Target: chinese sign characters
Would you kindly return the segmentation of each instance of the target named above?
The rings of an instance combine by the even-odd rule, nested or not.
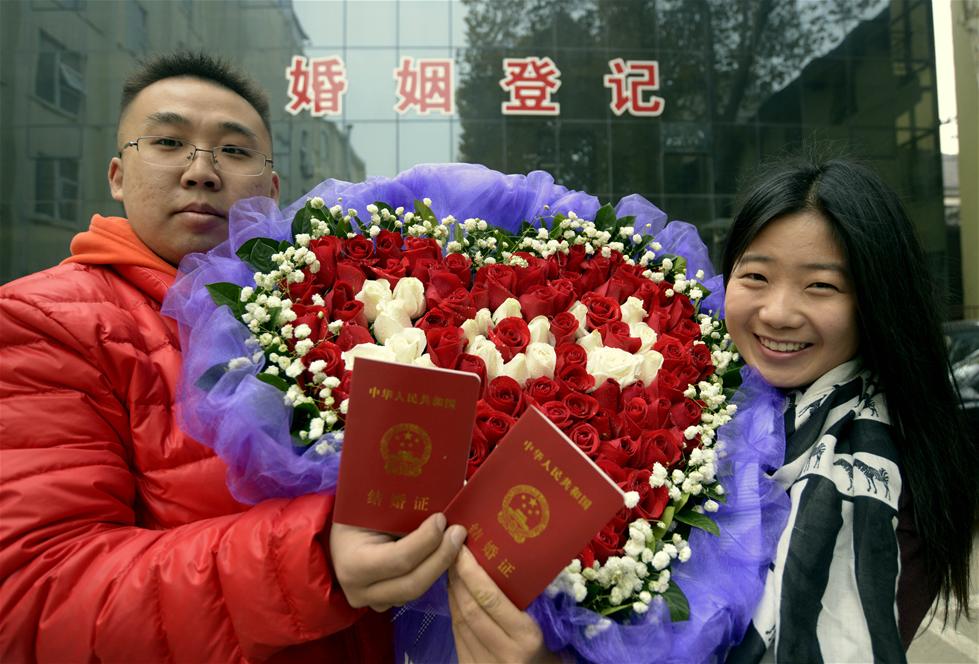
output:
[[[342,114],[342,101],[349,87],[344,62],[338,55],[323,57],[294,56],[285,73],[288,84],[289,102],[285,108],[292,116],[307,110],[312,116],[336,116]],[[392,70],[395,87],[394,111],[401,115],[413,110],[422,115],[434,114],[451,115],[454,111],[454,61],[448,58],[422,58],[402,57],[398,66]],[[561,86],[561,70],[550,57],[529,56],[520,58],[504,58],[502,63],[503,75],[498,84],[509,97],[500,104],[502,115],[555,116],[560,115],[560,104],[554,96]],[[655,93],[661,88],[658,61],[615,58],[607,62],[611,73],[604,75],[602,83],[610,92],[610,109],[617,117],[626,114],[639,117],[654,117],[663,114],[665,99]]]

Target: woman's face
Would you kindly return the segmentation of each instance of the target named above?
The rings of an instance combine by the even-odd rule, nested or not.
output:
[[[748,364],[755,367],[770,384],[782,388],[795,388],[809,385],[831,369],[853,358],[858,351],[859,337],[855,296],[842,250],[832,233],[830,225],[818,212],[805,211],[778,218],[764,227],[734,266],[726,291],[725,308],[728,329],[737,348]]]

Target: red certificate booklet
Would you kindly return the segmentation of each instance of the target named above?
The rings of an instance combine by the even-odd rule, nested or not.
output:
[[[624,505],[624,493],[549,420],[534,408],[529,408],[497,446],[446,510],[448,524],[463,524],[469,530],[466,544],[483,567],[516,606],[523,610],[613,517]]]
[[[358,357],[354,365],[334,512],[335,522],[398,534],[410,532],[432,513],[442,511],[463,484],[471,440],[480,382],[475,374],[444,369],[410,366]]]

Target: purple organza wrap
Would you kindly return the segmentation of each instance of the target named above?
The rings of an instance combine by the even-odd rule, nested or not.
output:
[[[281,391],[256,379],[263,366],[252,364],[227,372],[211,385],[201,380],[211,368],[252,353],[247,329],[224,307],[216,307],[205,287],[218,281],[252,286],[252,271],[233,252],[254,236],[291,240],[291,219],[310,197],[321,196],[329,207],[339,200],[344,209],[353,208],[365,216],[366,205],[378,201],[411,209],[415,199],[431,198],[433,212],[440,218],[451,215],[461,220],[475,216],[504,229],[517,230],[522,222],[574,210],[581,218],[593,218],[600,206],[597,198],[556,185],[549,174],[505,175],[475,164],[419,165],[391,179],[376,177],[358,185],[329,179],[281,212],[270,198],[240,200],[230,211],[229,239],[206,254],[190,254],[181,262],[178,277],[163,303],[163,313],[178,320],[184,364],[177,400],[178,418],[185,432],[212,448],[228,464],[228,486],[236,499],[252,504],[271,497],[289,497],[336,488],[339,454],[319,455],[312,446],[303,456],[295,453],[289,434],[291,411],[283,402]],[[718,539],[697,530],[689,540],[695,554],[688,563],[677,565],[673,578],[684,588],[691,605],[691,621],[671,624],[665,606],[654,605],[638,625],[613,624],[590,639],[583,630],[598,617],[576,606],[567,595],[541,596],[528,609],[541,625],[549,649],[573,649],[580,659],[605,662],[642,661],[696,662],[710,660],[742,636],[761,593],[765,571],[788,513],[788,501],[763,471],[779,466],[783,452],[780,397],[756,376],[747,372],[738,417],[720,432],[728,451],[721,468],[729,500],[716,515],[722,534]],[[665,252],[686,257],[690,276],[703,269],[707,288],[713,291],[704,306],[717,311],[724,300],[720,275],[715,276],[706,249],[694,226],[677,220],[667,224],[667,215],[641,196],[624,197],[615,208],[618,216],[635,215],[635,232],[654,235]],[[414,662],[455,661],[443,577],[425,596],[398,611],[396,622],[398,661],[407,653]],[[324,438],[338,448],[341,442],[335,436]]]
[[[728,648],[740,641],[760,599],[767,572],[790,509],[788,495],[767,475],[779,467],[784,457],[783,397],[750,368],[741,370],[744,381],[733,402],[739,406],[737,417],[718,432],[723,446],[718,476],[727,492],[727,500],[714,516],[721,533],[719,537],[694,529],[689,541],[693,553],[688,563],[674,564],[672,577],[684,591],[690,604],[690,620],[672,624],[665,604],[655,602],[639,623],[626,625],[613,622],[593,636],[586,636],[586,629],[601,618],[577,606],[571,597],[562,593],[539,596],[528,609],[541,627],[549,650],[573,653],[579,661],[616,664],[648,662],[693,663],[721,661]],[[396,660],[400,662],[406,653],[412,662],[456,662],[444,577],[422,597],[396,613]]]

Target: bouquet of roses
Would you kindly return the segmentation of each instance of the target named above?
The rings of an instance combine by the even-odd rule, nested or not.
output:
[[[695,531],[721,534],[711,515],[728,499],[719,477],[718,431],[735,413],[729,397],[741,379],[723,322],[705,310],[707,255],[691,226],[677,222],[665,227],[665,215],[641,197],[629,197],[617,210],[556,186],[542,173],[524,179],[459,165],[414,169],[394,180],[354,185],[330,183],[290,210],[291,222],[260,203],[234,211],[231,242],[188,266],[166,307],[182,324],[187,339],[183,415],[190,434],[214,446],[229,463],[229,482],[238,497],[249,500],[334,487],[352,368],[358,357],[471,371],[483,381],[468,466],[471,476],[526,408],[537,407],[626,492],[627,506],[570,563],[534,608],[552,647],[570,644],[584,656],[607,649],[610,631],[625,645],[630,627],[644,639],[656,633],[661,650],[672,620],[690,622],[690,584],[677,583],[676,564],[701,556]],[[510,206],[489,205],[469,187],[468,206],[447,188],[452,183],[501,187]],[[229,437],[228,414],[237,414],[256,430],[242,441]],[[437,592],[413,608],[444,614]],[[765,506],[759,501],[750,510],[760,527]],[[761,558],[742,561],[756,577]]]

